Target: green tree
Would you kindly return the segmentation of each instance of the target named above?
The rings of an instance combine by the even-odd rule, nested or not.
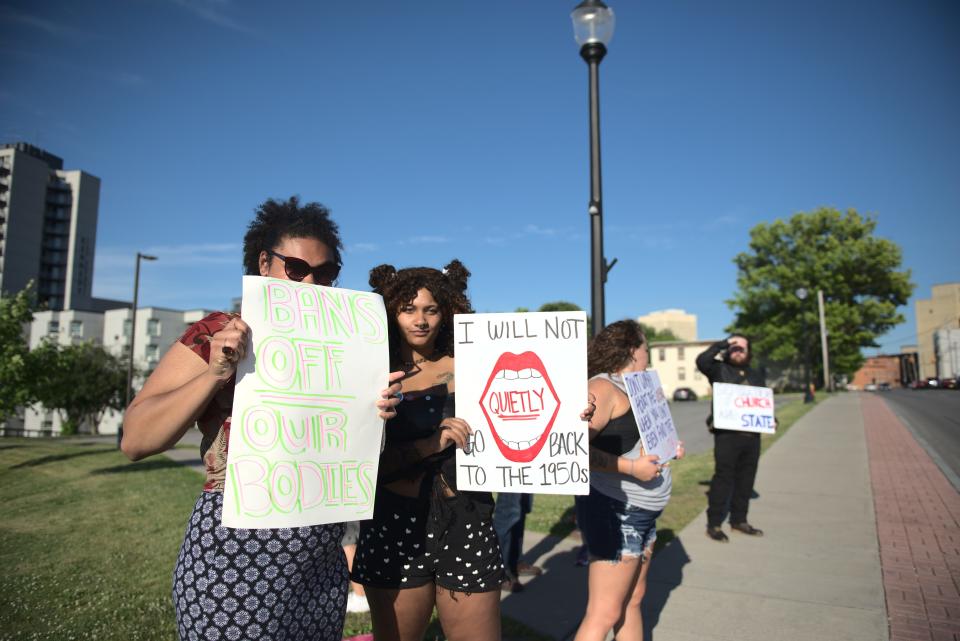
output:
[[[91,426],[94,432],[107,409],[124,410],[127,376],[126,363],[100,346],[87,342],[64,346],[46,340],[30,354],[30,367],[34,399],[48,409],[58,411],[62,420],[62,433],[75,434],[84,423]]]
[[[669,329],[657,330],[642,323],[640,324],[649,343],[675,341],[679,340]],[[537,311],[542,312],[573,311],[583,311],[578,305],[567,301],[553,301],[541,305]],[[587,322],[587,335],[590,336],[592,326],[591,319],[588,315]],[[522,307],[515,310],[517,312],[526,312],[530,311],[528,308]]]
[[[555,301],[542,304],[538,309],[539,312],[577,311],[582,311],[580,307],[573,303],[565,301]]]
[[[29,352],[24,330],[24,325],[32,321],[35,307],[32,283],[16,295],[0,297],[0,420],[4,420],[15,413],[17,408],[31,403],[27,360]]]
[[[680,339],[669,329],[658,330],[643,323],[639,323],[649,343],[666,342],[679,341]]]
[[[862,216],[852,209],[843,213],[831,208],[820,208],[810,213],[797,213],[789,219],[759,224],[752,229],[749,250],[736,256],[738,292],[727,303],[736,313],[735,321],[727,330],[744,332],[753,339],[753,350],[772,362],[799,365],[806,361],[822,372],[819,344],[819,320],[816,291],[823,290],[831,372],[854,373],[863,362],[861,347],[877,347],[876,338],[905,320],[897,309],[908,302],[913,290],[909,270],[901,270],[901,249],[894,242],[875,236],[876,219],[871,216]],[[805,299],[796,295],[800,288],[809,292]],[[814,380],[821,380],[813,371]]]

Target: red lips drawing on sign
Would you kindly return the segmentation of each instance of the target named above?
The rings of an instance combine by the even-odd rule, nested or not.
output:
[[[560,401],[547,372],[539,356],[533,352],[528,351],[518,355],[508,352],[502,353],[493,368],[480,399],[481,409],[491,430],[493,438],[503,456],[510,461],[523,463],[532,461],[540,452],[548,438],[560,408]]]

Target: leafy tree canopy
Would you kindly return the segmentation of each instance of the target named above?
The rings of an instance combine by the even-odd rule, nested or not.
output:
[[[877,346],[875,339],[905,320],[897,308],[907,303],[913,291],[909,270],[901,270],[901,251],[897,243],[874,236],[877,222],[872,216],[862,216],[852,209],[843,213],[831,208],[820,208],[810,213],[797,213],[787,220],[759,224],[752,229],[749,250],[736,256],[738,292],[727,303],[737,314],[728,331],[740,331],[751,337],[754,351],[772,362],[801,364],[808,356],[817,369],[822,367],[819,351],[819,323],[817,289],[823,291],[831,370],[841,373],[853,373],[863,363],[860,348]],[[802,288],[808,295],[802,300],[796,293]]]
[[[31,400],[27,371],[28,348],[23,327],[32,320],[35,306],[32,284],[29,284],[25,289],[14,295],[0,297],[0,421],[13,415],[18,407],[28,404]]]
[[[649,343],[660,342],[675,341],[679,340],[669,329],[661,330],[657,330],[642,323],[640,324]],[[541,305],[537,311],[544,312],[569,311],[583,311],[578,305],[567,301],[553,301]],[[587,332],[589,337],[592,323],[588,315],[587,322]],[[522,307],[515,310],[517,312],[529,312],[529,308]]]
[[[46,340],[30,354],[30,370],[35,399],[49,409],[58,411],[63,421],[63,433],[68,434],[76,433],[84,422],[96,429],[106,410],[111,409],[119,411],[124,408],[127,378],[127,368],[125,362],[98,345],[87,342],[64,346]]]
[[[556,301],[545,303],[539,307],[538,311],[543,312],[574,311],[582,311],[580,307],[573,303],[565,301]]]
[[[681,340],[669,329],[658,330],[643,323],[639,323],[649,343],[666,342],[671,342]]]

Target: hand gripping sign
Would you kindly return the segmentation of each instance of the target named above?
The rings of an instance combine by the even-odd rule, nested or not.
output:
[[[366,519],[372,516],[383,422],[374,403],[388,376],[387,321],[381,296],[375,294],[245,275],[241,316],[251,329],[249,350],[238,366],[229,440],[222,523],[226,527],[263,528],[293,527]]]
[[[456,315],[454,319],[456,398],[456,414],[470,424],[474,431],[468,449],[457,451],[457,489],[564,494],[587,494],[589,490],[589,463],[587,423],[578,418],[587,401],[586,378],[586,317],[584,312],[538,312],[532,313]]]
[[[639,430],[643,450],[648,454],[657,454],[661,463],[675,458],[679,439],[657,371],[644,371],[625,374],[623,378]],[[640,448],[636,447],[624,457],[634,459],[640,456]]]
[[[720,383],[713,383],[713,422],[715,428],[750,432],[775,433],[774,404],[772,388]]]

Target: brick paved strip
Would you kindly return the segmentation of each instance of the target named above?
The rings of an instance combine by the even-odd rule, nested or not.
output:
[[[863,396],[861,405],[868,448],[884,586],[891,641],[933,640],[938,641],[960,641],[960,496],[908,430],[879,396]]]

